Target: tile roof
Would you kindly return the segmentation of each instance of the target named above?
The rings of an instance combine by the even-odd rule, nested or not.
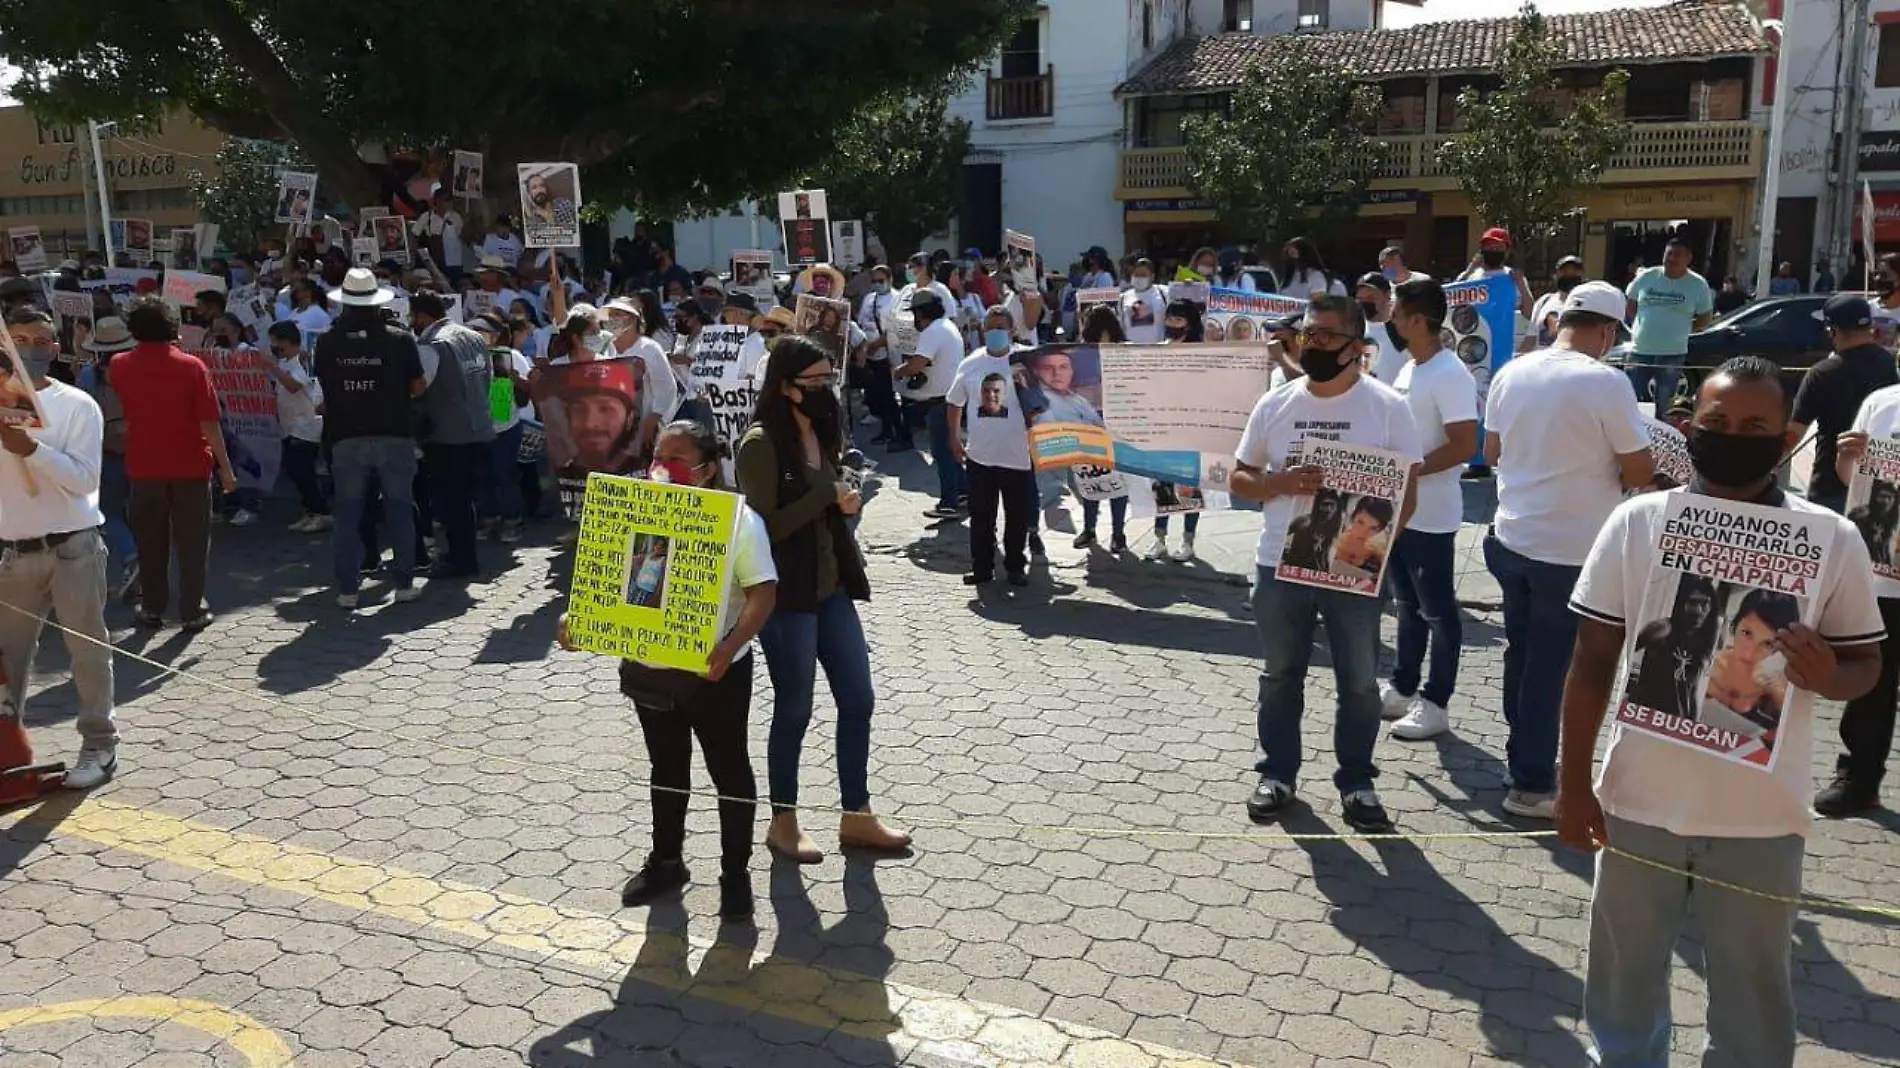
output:
[[[1518,22],[1516,18],[1428,23],[1402,29],[1263,36],[1235,32],[1176,42],[1115,90],[1119,96],[1206,92],[1233,88],[1252,64],[1297,48],[1324,63],[1351,67],[1360,76],[1372,79],[1482,71],[1492,68]],[[1644,9],[1621,9],[1547,17],[1551,35],[1567,44],[1566,68],[1705,59],[1765,53],[1770,48],[1757,23],[1741,3],[1709,0],[1684,0],[1667,6]]]

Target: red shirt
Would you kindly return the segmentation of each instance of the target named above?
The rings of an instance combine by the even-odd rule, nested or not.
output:
[[[220,414],[208,368],[203,362],[171,344],[144,342],[112,358],[107,371],[109,384],[120,400],[126,420],[126,468],[129,479],[209,480],[212,469],[212,451],[200,424],[218,422]]]

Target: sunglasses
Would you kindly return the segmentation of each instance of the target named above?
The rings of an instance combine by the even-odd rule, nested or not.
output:
[[[1354,339],[1349,335],[1329,330],[1303,329],[1297,335],[1301,344],[1307,346],[1317,345],[1321,350],[1336,346],[1342,346]]]
[[[794,384],[802,390],[814,390],[834,386],[840,377],[835,373],[827,373],[822,376],[801,376],[794,379]]]
[[[774,340],[781,336],[782,331],[778,329],[761,329],[758,332],[763,339],[769,341]]]

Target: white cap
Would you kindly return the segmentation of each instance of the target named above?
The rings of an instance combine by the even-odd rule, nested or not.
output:
[[[1621,324],[1627,310],[1627,303],[1624,293],[1614,285],[1604,281],[1588,281],[1574,287],[1563,303],[1559,312],[1559,318],[1574,312],[1584,312],[1606,317]]]

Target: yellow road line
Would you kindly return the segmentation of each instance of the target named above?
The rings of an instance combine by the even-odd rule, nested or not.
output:
[[[119,1018],[159,1021],[176,1024],[219,1039],[243,1055],[251,1068],[293,1068],[293,1052],[277,1034],[252,1017],[209,1002],[166,997],[137,996],[73,1001],[0,1012],[0,1033],[15,1028],[80,1019]]]
[[[435,880],[415,873],[291,846],[104,800],[88,799],[52,827],[52,832],[308,899],[323,901],[469,939],[479,948],[505,949],[548,957],[574,969],[616,980],[628,977],[713,1002],[859,1038],[888,1042],[903,1055],[918,1050],[975,1063],[1073,1068],[1223,1068],[1223,1062],[1016,1010],[748,950],[745,969],[730,957],[737,947],[655,934],[620,917],[561,908],[520,896]],[[0,821],[6,827],[33,819],[31,812]],[[710,977],[737,973],[735,982]]]

